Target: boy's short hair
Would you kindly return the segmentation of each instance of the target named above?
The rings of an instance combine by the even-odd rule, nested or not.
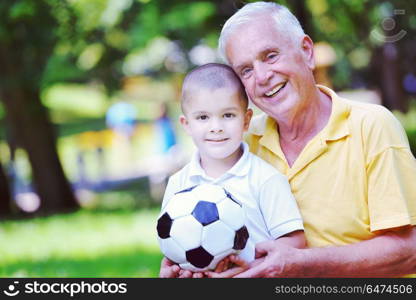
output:
[[[194,93],[203,89],[214,90],[222,88],[226,88],[235,89],[238,93],[239,98],[243,105],[244,109],[247,109],[248,105],[248,98],[242,83],[232,68],[224,64],[216,63],[208,63],[192,70],[185,76],[182,87],[181,108],[183,113],[185,113],[185,104],[191,100]]]

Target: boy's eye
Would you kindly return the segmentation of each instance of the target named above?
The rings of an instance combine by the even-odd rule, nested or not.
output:
[[[208,118],[208,116],[206,115],[201,115],[197,117],[197,120],[207,120]]]
[[[229,119],[230,118],[234,118],[235,116],[235,114],[231,113],[225,113],[224,116],[224,118]]]

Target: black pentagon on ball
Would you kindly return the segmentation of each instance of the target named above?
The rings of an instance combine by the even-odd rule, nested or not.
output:
[[[215,203],[213,203],[205,201],[199,201],[195,207],[192,213],[195,219],[199,222],[204,226],[205,226],[214,222],[218,220],[219,219],[219,215],[217,207]]]
[[[244,226],[237,231],[236,232],[234,240],[234,244],[233,249],[237,250],[241,250],[245,248],[249,235],[247,228]]]
[[[227,197],[228,198],[237,204],[241,207],[243,205],[233,197],[231,193],[224,189],[224,191]]]
[[[161,239],[165,239],[170,237],[170,232],[172,224],[172,220],[169,215],[168,213],[165,213],[158,219],[157,224],[157,229],[158,235]]]
[[[190,250],[186,251],[186,257],[187,261],[191,263],[193,265],[198,268],[204,268],[208,266],[212,261],[214,257],[209,253],[202,247],[200,245],[200,247]]]

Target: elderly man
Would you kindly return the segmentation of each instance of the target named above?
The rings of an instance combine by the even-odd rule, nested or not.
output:
[[[226,22],[221,32],[219,48],[225,60],[235,71],[241,79],[252,102],[265,113],[253,121],[248,139],[251,151],[270,163],[287,176],[304,220],[305,232],[309,249],[297,249],[282,245],[278,249],[266,241],[256,249],[261,258],[246,271],[237,275],[241,277],[365,277],[402,276],[416,272],[416,161],[411,153],[404,130],[391,113],[381,106],[353,102],[340,98],[330,89],[316,84],[312,73],[314,68],[313,42],[303,31],[298,21],[285,7],[273,3],[255,2],[244,6]]]

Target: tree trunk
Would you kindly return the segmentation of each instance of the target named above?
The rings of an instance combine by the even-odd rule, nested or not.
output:
[[[41,200],[41,204],[39,212],[46,214],[57,212],[67,211],[78,208],[78,204],[75,198],[70,185],[66,178],[57,153],[54,134],[51,124],[49,123],[46,110],[41,103],[39,97],[39,92],[28,91],[23,88],[15,89],[2,90],[1,98],[4,103],[8,121],[17,142],[27,152],[32,169],[33,182],[36,190]]]
[[[12,211],[11,206],[11,196],[9,187],[9,183],[5,172],[1,164],[0,165],[0,215],[11,215]]]
[[[385,106],[391,110],[398,110],[404,113],[408,111],[408,104],[406,100],[401,82],[402,77],[400,72],[399,63],[399,50],[395,43],[384,43],[382,50],[383,64],[382,62],[381,84],[383,103]]]
[[[315,33],[313,29],[313,25],[311,23],[312,18],[311,14],[307,8],[304,0],[295,0],[294,3],[293,8],[291,11],[297,18],[303,29],[305,33],[311,37],[314,41],[315,35]]]

